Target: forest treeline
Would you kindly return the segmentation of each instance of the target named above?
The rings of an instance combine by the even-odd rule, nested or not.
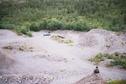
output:
[[[87,31],[93,28],[100,28],[115,31],[126,31],[126,0],[0,0],[0,28],[14,29],[15,30],[19,33],[29,34],[31,30],[32,31],[38,31],[44,29],[55,30],[59,29],[76,30],[83,31]]]

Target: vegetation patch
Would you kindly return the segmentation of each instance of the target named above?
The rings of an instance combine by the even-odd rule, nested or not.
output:
[[[93,57],[88,60],[97,64],[101,63],[100,62],[105,60],[105,56],[104,58],[103,54],[100,53],[98,54],[94,57]]]
[[[37,31],[45,29],[48,30],[55,30],[59,29],[83,31],[87,31],[93,28],[100,28],[115,31],[126,31],[126,14],[125,16],[126,8],[126,1],[122,0],[103,0],[105,1],[97,0],[22,0],[22,2],[21,2],[17,0],[1,0],[0,3],[0,29],[13,29],[17,31],[18,33],[25,34],[31,36],[32,36],[30,32],[31,31]]]
[[[58,35],[53,35],[51,38],[56,41],[60,43],[66,43],[64,44],[72,45],[73,43],[73,41],[69,39],[66,39],[65,37]]]
[[[113,81],[110,81],[106,84],[126,84],[126,80],[111,80]]]
[[[98,64],[102,61],[105,61],[107,59],[111,59],[110,64],[110,66],[119,66],[125,69],[126,69],[126,53],[120,53],[106,54],[100,54],[102,53],[98,54],[94,57],[89,59],[89,61],[96,63],[94,64]]]

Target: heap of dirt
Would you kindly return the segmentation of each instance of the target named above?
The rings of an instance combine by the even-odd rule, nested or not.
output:
[[[88,76],[83,78],[75,83],[76,84],[106,84],[106,83],[102,78],[100,74],[90,74],[92,75],[88,75]]]
[[[15,62],[15,61],[12,57],[5,53],[1,50],[0,51],[0,69],[7,68],[14,64]]]
[[[103,51],[104,52],[110,53],[113,52],[111,53],[116,52],[123,52],[121,53],[125,52],[126,48],[126,40],[125,33],[117,34],[119,33],[114,32],[101,29],[93,29],[89,31],[89,32],[81,34],[80,34],[79,38],[80,37],[79,45],[83,46],[84,47],[94,47]]]

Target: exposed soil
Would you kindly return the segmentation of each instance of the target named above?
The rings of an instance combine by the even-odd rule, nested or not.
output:
[[[105,30],[96,29],[88,32],[63,31],[57,30],[59,31],[53,31],[50,36],[43,36],[43,34],[47,33],[47,31],[33,32],[33,37],[21,36],[16,35],[15,33],[9,30],[0,30],[0,84],[71,84],[76,82],[82,78],[87,76],[91,74],[95,68],[95,65],[88,61],[89,58],[101,52],[103,53],[124,52],[126,53],[126,34],[119,34],[119,35],[114,32],[107,31]],[[112,80],[126,79],[126,70],[121,69],[117,68],[107,67],[103,66],[99,66],[101,77],[105,80],[114,79]],[[51,38],[55,35],[59,35],[58,36],[59,39],[61,37],[60,41],[64,41],[64,42],[60,42]],[[66,42],[65,43],[64,39],[70,40],[70,42]],[[70,44],[72,41],[72,45]]]

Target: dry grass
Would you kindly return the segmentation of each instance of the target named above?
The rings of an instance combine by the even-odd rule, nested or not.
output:
[[[53,35],[51,38],[56,41],[60,43],[63,43],[71,45],[73,44],[73,41],[69,39],[66,39],[65,37],[58,35]]]

